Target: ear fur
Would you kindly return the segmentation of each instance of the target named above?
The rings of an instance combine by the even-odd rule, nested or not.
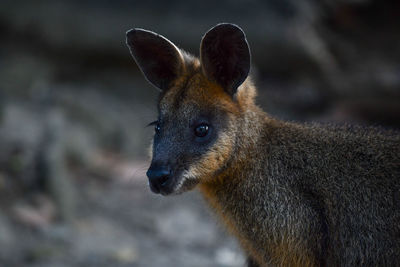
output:
[[[202,39],[200,47],[200,58],[204,74],[208,77],[207,78],[216,82],[222,86],[229,95],[233,96],[236,92],[238,87],[244,82],[248,75],[250,68],[250,63],[251,59],[249,47],[244,33],[237,25],[224,23],[215,26],[206,33]]]
[[[164,37],[153,32],[136,28],[129,30],[126,34],[126,42],[135,61],[148,81],[160,90],[165,90],[170,87],[171,82],[177,78],[184,71],[184,62],[182,54],[179,49],[170,41]]]

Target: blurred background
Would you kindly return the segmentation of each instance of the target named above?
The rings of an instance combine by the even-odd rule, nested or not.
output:
[[[125,43],[125,31],[134,27],[149,29],[166,36],[181,48],[197,55],[201,36],[211,27],[220,22],[235,22],[246,32],[253,56],[252,74],[259,91],[258,103],[273,116],[292,121],[348,122],[400,129],[400,1],[358,0],[224,0],[220,1],[206,0],[193,2],[181,0],[160,1],[94,0],[1,0],[0,5],[0,266],[188,266],[244,266],[244,259],[236,242],[226,234],[197,192],[166,198],[150,193],[145,175],[149,162],[146,150],[154,130],[145,126],[156,118],[156,100],[158,92],[145,81],[130,55]]]

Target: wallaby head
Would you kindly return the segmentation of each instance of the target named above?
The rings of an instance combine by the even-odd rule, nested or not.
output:
[[[227,165],[235,150],[236,144],[240,130],[243,113],[253,107],[254,88],[247,79],[250,68],[250,52],[244,32],[237,26],[232,24],[218,24],[206,33],[202,39],[200,47],[200,59],[194,57],[181,50],[169,40],[153,32],[140,29],[133,29],[127,32],[127,43],[133,57],[147,80],[161,91],[158,103],[158,120],[152,123],[155,127],[155,132],[152,148],[152,161],[147,173],[151,190],[164,195],[180,193],[193,188],[200,183],[207,183]]]

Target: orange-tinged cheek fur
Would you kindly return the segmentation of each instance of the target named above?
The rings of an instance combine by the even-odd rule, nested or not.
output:
[[[233,138],[222,132],[217,141],[199,160],[195,162],[190,166],[188,171],[183,175],[188,178],[197,179],[201,183],[206,183],[213,182],[213,179],[218,179],[214,174],[223,167],[226,162],[228,161],[233,149]]]

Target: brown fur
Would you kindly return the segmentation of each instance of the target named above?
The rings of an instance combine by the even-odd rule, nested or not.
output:
[[[178,67],[174,66],[166,72],[176,76],[161,80],[156,79],[160,73],[143,63],[150,53],[141,53],[135,50],[133,37],[129,44],[139,58],[137,62],[144,65],[143,72],[154,85],[170,85],[161,92],[158,105],[163,131],[156,147],[153,147],[153,163],[167,162],[169,167],[173,166],[177,182],[172,193],[179,193],[197,187],[250,257],[249,265],[257,266],[397,266],[400,254],[400,135],[395,132],[361,127],[290,123],[274,119],[261,110],[254,102],[256,91],[249,77],[241,84],[243,77],[247,77],[247,55],[245,37],[235,25],[216,25],[205,37],[206,44],[201,53],[206,59],[197,59],[183,52],[178,53],[163,39],[144,31],[142,39],[153,38],[154,51],[168,47],[160,60],[165,66],[164,57],[171,55],[182,55],[181,62],[173,57]],[[200,111],[211,111],[212,116],[217,116],[215,139],[204,149],[196,143],[187,140],[188,124]],[[182,156],[195,145],[203,151],[200,156],[195,149],[194,155]],[[240,68],[230,74],[230,63],[242,58],[244,62],[236,62]],[[218,61],[218,54],[221,50],[223,62]],[[228,49],[214,49],[222,44]],[[222,73],[221,77],[214,77],[214,73]],[[231,56],[223,54],[233,52]]]

